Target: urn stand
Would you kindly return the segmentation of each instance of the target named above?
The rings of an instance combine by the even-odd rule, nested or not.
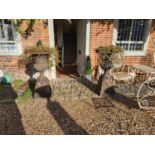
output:
[[[40,76],[37,78],[36,82],[34,95],[34,99],[39,98],[45,98],[49,99],[51,96],[52,90],[51,92],[50,82],[48,78],[44,75],[44,72],[47,68],[48,70],[48,60],[46,55],[40,55],[36,57],[35,62],[33,66],[36,71],[40,72]]]
[[[111,60],[110,62],[108,59],[104,59],[106,60],[101,64],[101,68],[105,71],[104,72],[100,77],[98,81],[98,95],[99,93],[100,97],[105,97],[103,96],[107,95],[107,93],[114,93],[113,82],[113,81],[110,75],[110,70],[112,66]]]

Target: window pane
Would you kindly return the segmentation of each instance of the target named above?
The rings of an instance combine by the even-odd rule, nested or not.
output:
[[[132,32],[131,41],[143,41],[145,26],[145,20],[133,20],[133,25]]]
[[[5,37],[3,28],[3,24],[1,18],[0,21],[0,39],[6,38]]]
[[[4,19],[6,20],[0,20],[0,40],[1,38],[4,42],[4,40],[7,41],[14,41],[13,32],[13,30],[11,20],[10,20]]]
[[[8,24],[11,25],[11,20],[5,19],[4,22],[4,24]]]
[[[130,46],[129,50],[138,51],[143,50],[143,43],[131,43]]]
[[[4,24],[6,24],[7,33],[6,31],[7,35],[7,40],[9,41],[13,41],[14,40],[13,35],[12,25],[11,20],[4,20]]]
[[[12,25],[8,25],[8,39],[9,41],[13,41],[14,40],[13,36]]]
[[[139,19],[133,20],[127,19],[129,20],[119,20],[118,28],[117,41],[117,45],[123,48],[124,50],[129,51],[142,51],[144,47],[144,38],[146,27],[147,22],[148,21]]]
[[[8,51],[6,52],[11,51],[9,52],[14,51],[17,49],[16,44],[14,41],[13,43],[14,39],[13,32],[13,28],[11,20],[4,19],[0,19],[0,51]]]
[[[117,39],[119,41],[128,41],[129,40],[130,32],[131,28],[132,20],[119,20],[118,30],[118,34]]]
[[[130,43],[117,43],[116,45],[123,48],[124,50],[128,50],[129,44]]]

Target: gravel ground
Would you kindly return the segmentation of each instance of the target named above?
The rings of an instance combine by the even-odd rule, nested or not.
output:
[[[44,135],[57,135],[67,134],[81,135],[79,134],[88,135],[88,134],[95,135],[101,135],[110,134],[114,135],[127,134],[137,135],[142,134],[146,135],[155,134],[155,120],[145,111],[140,111],[137,104],[131,96],[137,91],[130,86],[122,85],[118,85],[115,95],[108,96],[102,100],[97,94],[90,90],[95,90],[96,86],[85,80],[79,81],[72,79],[63,81],[60,80],[54,81],[51,84],[53,92],[53,96],[51,97],[55,100],[40,99],[34,100],[31,98],[24,103],[18,103],[18,104],[14,101],[17,96],[15,91],[9,86],[3,88],[3,86],[0,87],[0,134],[6,135],[7,134],[13,134]],[[136,85],[133,87],[137,88],[140,86]],[[88,85],[92,87],[87,88]],[[155,113],[155,111],[150,113]],[[83,85],[87,85],[86,87]]]
[[[32,100],[24,104],[6,103],[0,103],[0,134],[33,134],[38,135],[49,134],[47,135],[70,134],[78,135],[82,134],[86,135],[87,134],[95,134],[99,135],[104,134],[135,134],[155,134],[155,120],[151,117],[145,112],[135,108],[129,108],[121,103],[113,100],[109,97],[105,99],[96,98],[90,99],[66,100],[52,101],[48,101],[45,99],[38,99],[34,101]]]

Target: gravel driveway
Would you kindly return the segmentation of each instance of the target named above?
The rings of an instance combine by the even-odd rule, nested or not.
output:
[[[155,120],[151,117],[145,112],[135,108],[129,108],[121,103],[117,102],[108,98],[104,99],[95,98],[91,99],[87,98],[88,99],[66,100],[52,101],[44,99],[30,100],[25,104],[7,103],[0,103],[0,134],[31,134],[40,135],[46,134],[50,135],[65,134],[85,134],[83,135],[92,134],[151,134],[155,134]]]

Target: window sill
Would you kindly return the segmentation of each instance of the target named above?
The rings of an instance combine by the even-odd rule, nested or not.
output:
[[[0,56],[20,56],[22,53],[22,51],[0,51]]]
[[[146,56],[146,52],[144,51],[124,51],[124,56]]]

